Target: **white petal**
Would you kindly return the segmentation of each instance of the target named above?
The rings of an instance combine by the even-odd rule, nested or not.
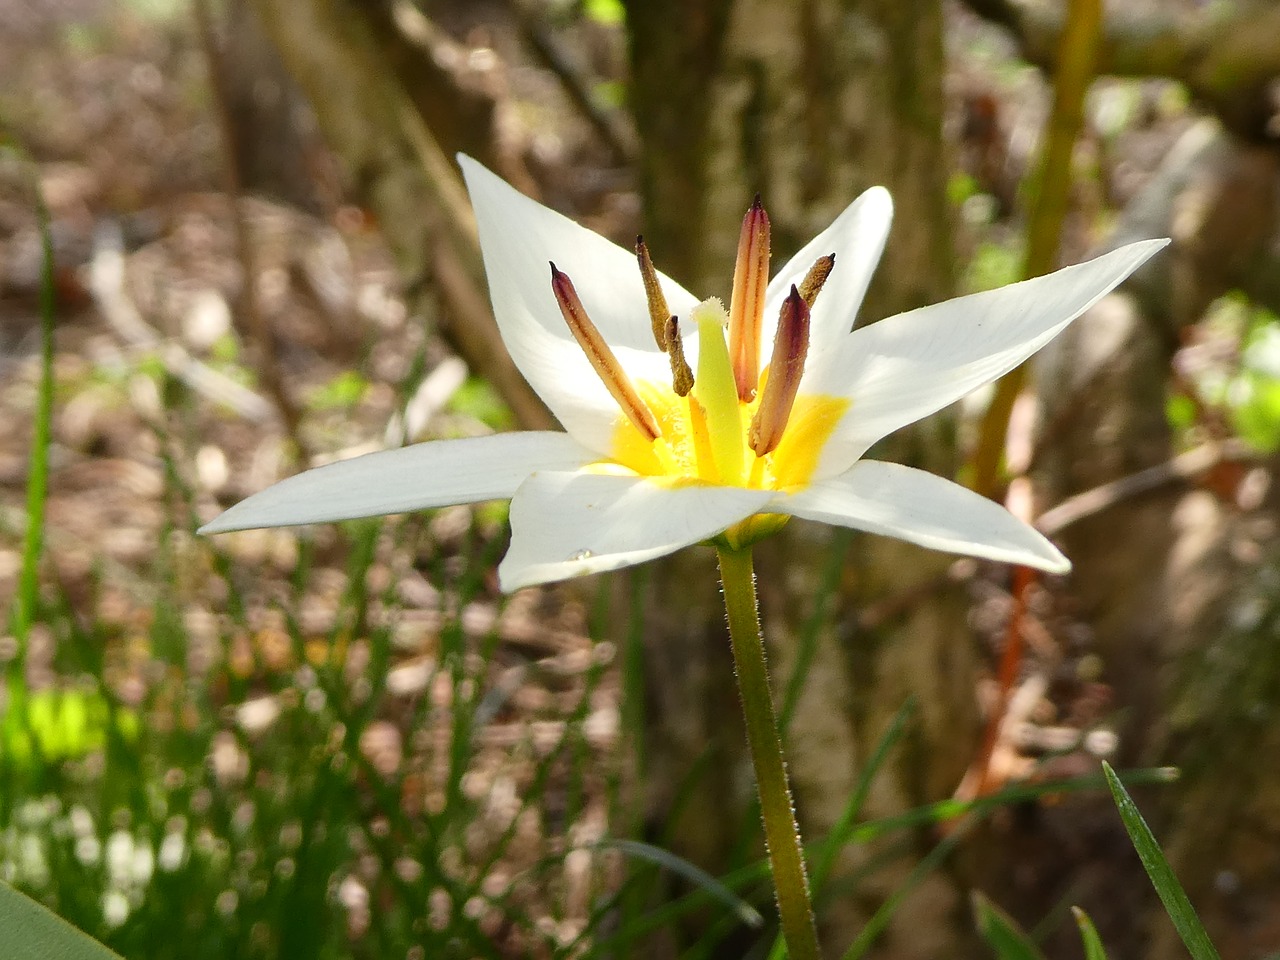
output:
[[[504,342],[518,368],[568,431],[584,445],[607,454],[619,410],[569,332],[552,293],[549,261],[570,277],[586,311],[633,378],[670,380],[668,362],[653,340],[646,298],[635,255],[525,196],[469,157],[458,155],[475,211],[493,308]],[[698,301],[669,277],[659,275],[670,309],[685,318]],[[697,351],[691,335],[689,349]]]
[[[893,215],[892,199],[884,187],[872,187],[854,200],[829,227],[822,231],[781,268],[768,286],[762,342],[767,350],[771,346],[781,304],[793,284],[798,286],[818,258],[835,253],[836,262],[811,315],[810,351],[821,350],[851,329],[885,245]]]
[[[942,408],[1008,372],[1046,344],[1076,318],[1124,280],[1169,241],[1155,240],[1131,244],[1088,262],[1066,268],[1049,275],[901,314],[856,330],[825,355],[813,357],[800,390],[847,397],[852,405],[825,448],[815,477],[841,474],[877,440]]]
[[[712,537],[756,512],[774,498],[773,492],[692,484],[670,486],[637,476],[587,473],[539,472],[530,477],[517,491],[511,506],[512,543],[498,570],[503,591],[638,564]]]
[[[795,516],[890,536],[937,550],[1024,565],[1056,573],[1069,571],[1071,563],[1041,534],[1015,517],[1000,505],[957,484],[927,472],[897,464],[863,460],[839,477],[819,482],[779,503],[780,509]]]
[[[596,458],[564,432],[523,432],[484,437],[427,442],[393,450],[382,451],[318,467],[286,479],[238,503],[199,530],[203,533],[336,521],[511,497],[519,486],[536,469],[574,469]]]

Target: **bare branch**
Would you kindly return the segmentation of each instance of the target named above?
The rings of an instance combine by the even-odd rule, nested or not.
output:
[[[587,81],[574,66],[564,46],[545,26],[526,0],[508,0],[509,5],[518,21],[523,39],[540,63],[554,75],[574,108],[592,128],[608,150],[614,162],[623,165],[634,163],[639,151],[636,135],[619,111],[606,109],[599,104],[588,88]]]
[[[1260,460],[1261,456],[1240,441],[1230,440],[1206,444],[1177,455],[1168,461],[1119,478],[1071,497],[1040,515],[1034,525],[1043,533],[1053,536],[1075,523],[1101,513],[1128,499],[1156,490],[1168,484],[1190,481],[1224,462],[1248,462]]]
[[[1105,19],[1097,72],[1125,76],[1164,76],[1180,81],[1233,132],[1250,140],[1274,141],[1280,138],[1273,90],[1280,73],[1280,5],[1260,0],[1242,0],[1238,3],[1197,5],[1191,10],[1128,4],[1109,4]],[[1058,41],[1065,19],[1064,5],[1050,0],[963,0],[974,13],[1008,28],[1020,44],[1023,57],[1049,71],[1056,69]]]

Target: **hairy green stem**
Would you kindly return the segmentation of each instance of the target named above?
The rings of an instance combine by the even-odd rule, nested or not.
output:
[[[751,550],[719,546],[718,556],[738,685],[755,775],[783,935],[791,960],[818,960],[820,954],[804,861],[768,679],[765,654],[759,619]]]

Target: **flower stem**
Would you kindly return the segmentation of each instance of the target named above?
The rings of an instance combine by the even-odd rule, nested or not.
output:
[[[738,685],[756,780],[783,935],[791,960],[818,960],[820,956],[812,907],[802,851],[768,679],[763,639],[760,626],[751,550],[718,546],[718,556]]]

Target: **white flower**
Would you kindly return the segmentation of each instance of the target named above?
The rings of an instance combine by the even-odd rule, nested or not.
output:
[[[918,309],[850,331],[885,240],[892,214],[889,194],[879,187],[866,192],[767,282],[768,222],[757,202],[745,219],[729,313],[715,299],[702,302],[665,276],[654,273],[641,243],[635,256],[521,194],[471,159],[460,158],[476,213],[495,316],[516,365],[566,429],[422,443],[308,470],[244,500],[201,529],[203,533],[340,520],[511,497],[512,543],[498,571],[505,590],[641,563],[718,536],[734,546],[750,542],[794,516],[897,537],[926,547],[1062,572],[1070,563],[1049,541],[995,503],[941,477],[901,465],[862,459],[873,443],[1001,376],[1039,349],[1168,242],[1142,241],[1044,277]]]

